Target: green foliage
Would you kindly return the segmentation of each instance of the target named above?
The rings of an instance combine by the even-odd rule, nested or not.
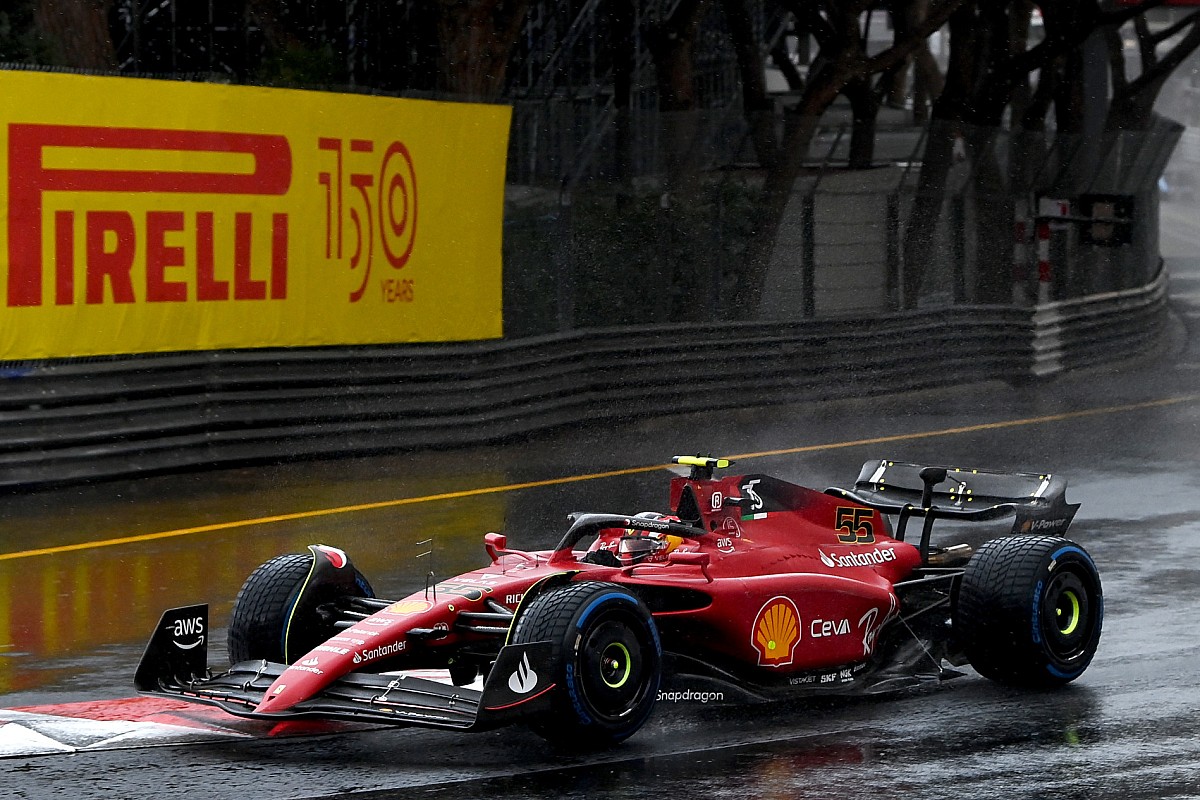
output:
[[[309,44],[293,40],[277,51],[269,53],[255,72],[255,80],[265,84],[283,87],[301,87],[331,85],[339,85],[345,83],[347,75],[346,67],[337,57],[329,42]]]
[[[506,210],[504,253],[506,336],[513,337],[570,329],[625,325],[715,321],[730,318],[730,302],[741,257],[752,231],[754,186],[742,181],[719,176],[699,185],[691,197],[674,196],[668,203],[654,188],[630,193],[597,186],[576,194],[571,204],[510,205]]]

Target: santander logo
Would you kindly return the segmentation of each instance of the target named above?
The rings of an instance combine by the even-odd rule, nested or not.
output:
[[[519,695],[525,694],[533,690],[537,684],[538,676],[533,670],[529,662],[527,653],[522,654],[522,659],[516,670],[511,674],[508,680],[508,685],[511,691]]]
[[[842,555],[831,555],[818,548],[818,552],[820,559],[825,566],[830,568],[869,567],[895,561],[897,557],[895,549],[890,547],[863,551]]]

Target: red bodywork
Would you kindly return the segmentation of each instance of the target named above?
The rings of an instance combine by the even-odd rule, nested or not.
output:
[[[899,609],[893,584],[906,578],[922,563],[917,546],[891,538],[887,519],[876,510],[760,474],[706,479],[674,478],[670,490],[670,513],[707,534],[685,537],[613,528],[603,530],[584,552],[568,546],[556,551],[525,552],[505,549],[505,537],[489,533],[485,541],[493,563],[413,594],[360,621],[293,662],[271,686],[254,712],[281,712],[314,695],[350,672],[393,670],[445,664],[451,654],[486,634],[459,629],[463,613],[488,614],[493,602],[513,612],[538,583],[553,576],[613,582],[637,588],[654,615],[665,648],[772,678],[861,663],[872,654],[879,630]],[[649,538],[658,551],[640,563],[615,566],[592,563],[597,550],[619,551],[623,537]]]

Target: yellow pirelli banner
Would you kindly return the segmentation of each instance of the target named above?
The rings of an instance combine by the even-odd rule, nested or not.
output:
[[[0,146],[3,152],[3,306],[0,310],[0,360],[259,347],[478,340],[502,336],[501,246],[504,176],[510,109],[504,107],[191,83],[0,71]]]

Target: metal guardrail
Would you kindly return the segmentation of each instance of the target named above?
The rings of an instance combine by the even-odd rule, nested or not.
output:
[[[0,487],[14,488],[209,466],[500,441],[564,425],[692,410],[733,408],[868,395],[971,382],[1041,375],[1142,352],[1152,347],[1166,313],[1164,278],[1143,289],[1034,309],[971,306],[859,318],[602,329],[509,341],[433,345],[240,351],[120,357],[9,365],[0,371]]]
[[[1163,336],[1166,324],[1167,272],[1161,268],[1154,280],[1146,286],[1042,305],[1033,312],[1033,363],[1030,371],[1036,377],[1046,377],[1064,371],[1120,361],[1143,354],[1153,347]]]

